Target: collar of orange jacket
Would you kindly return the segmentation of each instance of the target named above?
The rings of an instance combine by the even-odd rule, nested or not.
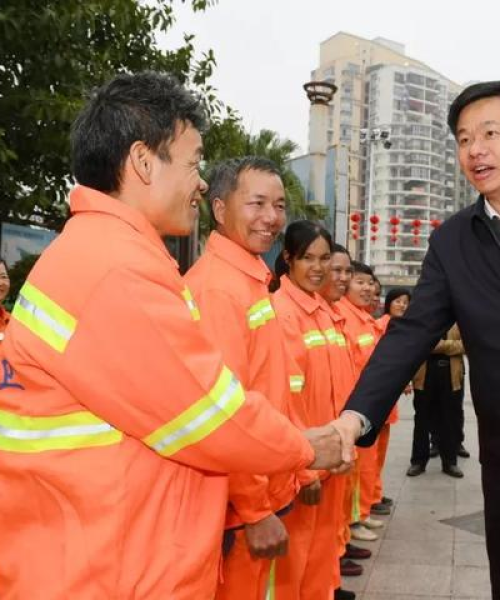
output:
[[[206,248],[215,254],[221,259],[248,275],[268,285],[272,278],[270,270],[260,256],[255,256],[228,238],[213,230],[207,242]]]
[[[297,304],[309,314],[313,313],[319,308],[324,305],[321,296],[315,293],[311,295],[305,292],[293,283],[290,279],[288,275],[283,275],[280,279],[280,285]]]
[[[368,322],[378,327],[376,321],[368,311],[360,307],[358,307],[354,304],[345,296],[339,300],[339,304],[356,316],[361,322],[366,323]]]
[[[100,213],[114,216],[127,223],[161,249],[174,262],[165,244],[158,233],[144,215],[136,209],[113,197],[88,187],[79,185],[72,190],[70,194],[70,206],[72,214],[85,213]]]
[[[340,312],[337,306],[336,307],[336,302],[331,302],[329,305],[332,317],[332,319],[337,326],[338,324],[340,328],[343,328],[345,324],[346,319],[345,318]]]

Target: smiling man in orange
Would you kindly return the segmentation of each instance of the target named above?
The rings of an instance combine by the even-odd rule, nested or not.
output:
[[[227,161],[215,168],[211,178],[208,196],[216,226],[208,241],[203,255],[188,272],[186,279],[205,318],[203,324],[206,332],[222,351],[226,362],[245,386],[262,392],[273,406],[288,415],[290,387],[301,389],[301,373],[290,371],[289,362],[267,288],[272,275],[259,255],[269,250],[285,222],[285,193],[280,174],[275,165],[267,159],[249,157]],[[229,477],[229,504],[227,528],[236,528],[234,543],[224,562],[223,581],[217,590],[217,599],[262,600],[268,582],[271,560],[286,553],[288,546],[288,534],[280,518],[281,513],[288,510],[297,490],[295,474],[287,472],[272,477],[235,474]]]
[[[73,169],[79,184],[70,195],[72,216],[61,234],[40,257],[19,294],[3,345],[6,358],[0,377],[0,597],[25,599],[37,595],[45,600],[107,600],[113,598],[144,600],[214,600],[227,496],[227,472],[280,472],[335,463],[334,435],[323,441],[318,433],[313,444],[257,392],[247,392],[200,329],[203,318],[163,241],[165,235],[187,235],[195,224],[205,183],[198,172],[203,147],[199,130],[205,124],[201,102],[168,75],[148,72],[135,75],[122,74],[95,92],[75,122],[72,137]]]
[[[358,262],[352,261],[353,274],[346,295],[335,305],[345,320],[345,332],[349,340],[357,379],[366,365],[382,334],[382,329],[369,312],[373,298],[374,282],[373,272],[369,266]],[[375,489],[377,476],[377,455],[375,447],[358,449],[357,471],[359,476],[353,499],[353,522],[352,537],[356,539],[375,540],[378,536],[372,531],[366,531],[367,527],[371,529],[382,526],[382,522],[370,517],[371,507],[374,502]]]

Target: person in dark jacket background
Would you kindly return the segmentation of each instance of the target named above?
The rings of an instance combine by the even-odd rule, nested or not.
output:
[[[391,323],[387,334],[380,342],[336,425],[348,450],[359,436],[358,445],[369,445],[373,443],[390,410],[408,381],[438,341],[456,320],[459,326],[469,361],[471,391],[478,422],[480,457],[485,508],[486,538],[493,600],[500,600],[500,400],[500,203],[500,81],[472,84],[456,98],[450,107],[448,123],[457,141],[459,162],[463,173],[480,194],[477,202],[454,215],[432,234],[420,277],[409,308],[404,317]]]

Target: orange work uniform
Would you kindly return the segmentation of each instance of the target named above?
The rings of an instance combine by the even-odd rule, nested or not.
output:
[[[381,335],[381,330],[375,319],[365,310],[354,305],[347,297],[343,297],[336,305],[340,313],[345,319],[345,332],[349,340],[357,379],[368,362]],[[358,459],[354,477],[359,476],[355,483],[353,515],[353,521],[360,520],[362,521],[369,517],[374,498],[375,486],[377,474],[377,458],[376,445],[368,448],[358,448]]]
[[[305,379],[303,391],[293,397],[292,410],[296,419],[308,427],[324,425],[337,416],[337,403],[345,403],[348,393],[341,367],[351,365],[346,362],[341,365],[341,357],[344,353],[345,338],[336,330],[329,307],[318,294],[310,295],[293,284],[286,275],[281,278],[281,287],[273,296],[273,302],[289,348]],[[275,560],[274,575],[272,586],[276,600],[324,600],[332,598],[332,590],[340,586],[340,573],[338,563],[327,559],[333,554],[338,557],[337,544],[338,518],[334,515],[341,507],[344,487],[342,478],[332,476],[328,473],[320,473],[321,485],[321,500],[318,505],[308,506],[297,500],[291,513],[284,518],[290,537],[288,556]],[[316,476],[309,473],[303,474],[302,483],[307,486]]]
[[[336,302],[329,304],[338,340],[336,362],[338,366],[335,372],[336,378],[340,379],[341,384],[334,387],[334,396],[337,415],[341,413],[344,408],[348,398],[354,387],[357,379],[349,339],[345,333],[345,319],[337,308]],[[352,502],[353,494],[351,473],[338,477],[343,491],[340,495],[338,509],[334,512],[338,522],[337,529],[337,551],[339,560],[345,554],[346,546],[350,541],[350,526],[352,519]],[[340,565],[336,559],[336,568],[340,569]],[[336,583],[337,577],[333,577]],[[340,582],[340,572],[338,578]]]
[[[10,319],[10,315],[8,311],[2,306],[0,304],[0,342],[3,341],[4,337],[4,333]]]
[[[33,598],[36,592],[45,600],[133,598],[137,600],[212,600],[215,592],[227,494],[227,475],[230,471],[273,472],[304,468],[313,458],[313,451],[301,434],[258,393],[247,393],[200,329],[200,313],[159,235],[141,213],[113,198],[80,186],[71,195],[72,218],[38,261],[19,295],[4,342],[6,359],[0,391],[0,598]]]
[[[290,375],[284,341],[272,307],[267,286],[271,278],[271,273],[263,260],[217,232],[212,232],[206,245],[205,252],[186,275],[186,281],[205,318],[202,324],[206,332],[221,350],[226,363],[239,379],[244,387],[261,392],[276,409],[288,416],[290,388]],[[289,472],[269,477],[259,475],[231,474],[229,478],[229,507],[226,526],[233,527],[248,523],[255,523],[289,505],[298,491],[295,473]],[[249,553],[244,530],[236,531],[234,544],[224,562],[223,580],[217,591],[217,599],[262,600],[267,586],[271,563],[265,559],[254,559]]]
[[[377,464],[377,472],[375,484],[373,504],[382,502],[383,492],[382,474],[386,459],[390,436],[390,426],[398,422],[399,418],[399,412],[397,403],[392,409],[384,425],[380,430],[376,444]],[[381,335],[385,334],[390,321],[390,316],[385,314],[376,321],[381,331]]]

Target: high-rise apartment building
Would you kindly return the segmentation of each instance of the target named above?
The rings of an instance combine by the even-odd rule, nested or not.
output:
[[[361,220],[356,231],[350,231],[349,245],[356,257],[368,260],[384,285],[414,284],[419,274],[429,235],[434,227],[475,198],[475,193],[461,175],[455,155],[455,143],[448,129],[446,121],[449,104],[462,88],[423,63],[406,56],[403,45],[380,38],[368,40],[341,32],[320,44],[320,65],[313,73],[313,81],[331,81],[339,88],[328,108],[326,146],[335,149],[337,157],[348,156],[348,184],[335,191],[336,200],[340,201],[339,194],[346,193],[350,214],[359,213]],[[375,141],[376,130],[390,131],[390,145]],[[370,223],[370,216],[378,218],[378,223]],[[338,186],[339,174],[333,186]]]

